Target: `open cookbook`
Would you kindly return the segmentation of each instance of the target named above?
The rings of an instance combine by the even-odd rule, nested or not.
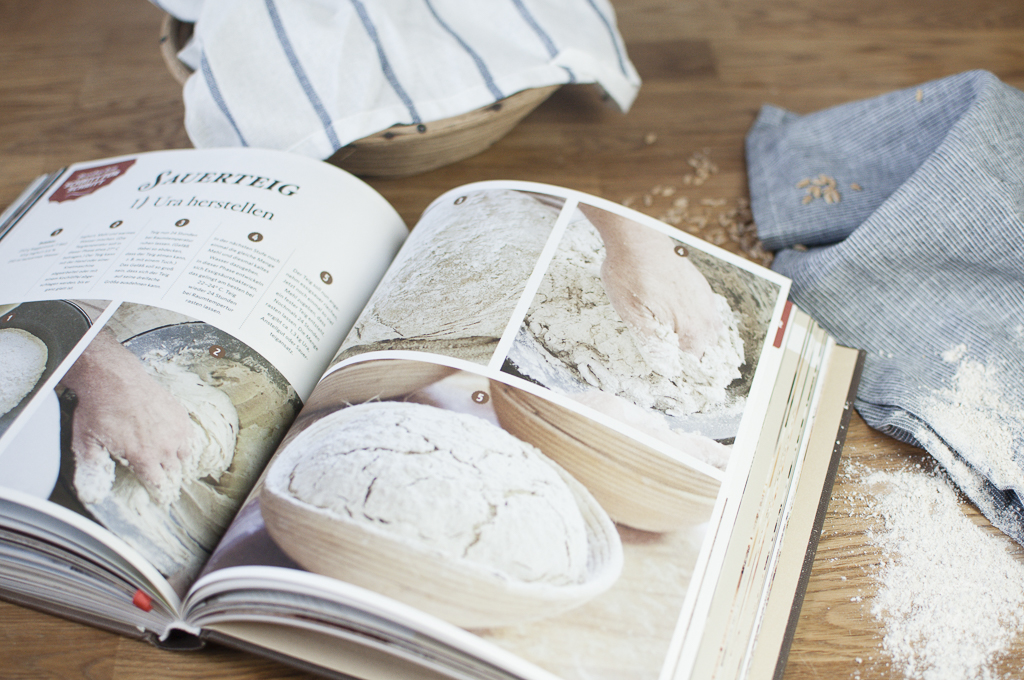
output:
[[[776,274],[615,203],[554,186],[506,180],[461,186],[435,199],[410,232],[392,207],[366,184],[331,165],[279,152],[234,149],[162,151],[79,164],[38,180],[0,217],[0,597],[170,648],[196,648],[214,640],[336,677],[579,680],[587,678],[769,678],[784,666],[851,411],[863,354],[839,345],[787,299],[790,282]]]

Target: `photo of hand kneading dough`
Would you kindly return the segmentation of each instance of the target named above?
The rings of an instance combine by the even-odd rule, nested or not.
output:
[[[123,303],[63,377],[59,385],[66,424],[61,481],[64,493],[52,498],[95,519],[145,556],[179,590],[198,572],[259,475],[302,403],[289,384],[265,359],[232,336],[189,317],[148,306]]]
[[[778,286],[653,228],[591,205],[580,204],[550,265],[507,358],[504,370],[576,399],[589,406],[624,421],[662,421],[660,429],[694,437],[702,437],[728,443],[734,438],[779,292]],[[725,460],[710,447],[698,446],[700,458],[717,467],[724,468]]]
[[[426,362],[392,359],[357,362],[327,375],[317,387],[268,469],[261,485],[227,533],[204,573],[239,565],[281,566],[312,572],[366,588],[460,626],[544,666],[560,663],[546,639],[554,632],[569,639],[593,640],[596,626],[602,646],[621,651],[659,647],[663,657],[676,624],[718,485],[707,479],[707,506],[698,504],[668,532],[645,531],[620,523],[615,516],[630,507],[608,498],[634,496],[644,474],[661,477],[671,466],[633,470],[628,450],[645,447],[627,438],[606,443],[608,453],[625,452],[614,470],[589,471],[574,458],[606,458],[592,450],[574,452],[568,434],[534,431],[546,421],[522,415],[522,403],[537,406],[516,388],[475,373]],[[674,491],[649,480],[637,502],[693,502],[694,486]],[[553,404],[568,432],[588,427],[613,440],[617,434]]]
[[[511,190],[485,190],[445,196],[426,210],[342,346],[333,364],[362,352],[391,349],[429,351],[482,364],[489,361],[547,241],[563,203],[562,198]]]

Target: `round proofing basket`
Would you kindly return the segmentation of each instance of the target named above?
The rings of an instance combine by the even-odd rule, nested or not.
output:
[[[490,105],[450,118],[414,125],[396,125],[352,142],[336,151],[327,161],[356,175],[368,177],[401,177],[428,171],[459,161],[482,152],[504,136],[521,120],[559,88],[559,84],[545,87],[523,90]],[[162,55],[171,73],[182,85],[193,72],[176,57],[192,35],[192,26],[167,15],[162,24],[160,42]]]
[[[344,426],[347,415],[344,409],[316,422],[289,444],[272,463],[259,497],[267,532],[286,554],[307,570],[357,585],[387,596],[464,628],[478,628],[511,625],[551,616],[576,607],[607,590],[619,578],[623,562],[622,545],[613,523],[587,490],[562,469],[552,463],[576,499],[587,528],[588,553],[586,578],[582,583],[567,585],[522,582],[478,564],[448,556],[424,546],[398,539],[371,525],[359,523],[296,499],[287,490],[288,479],[298,459],[305,453],[307,444],[326,429]],[[376,403],[368,407],[389,408],[388,403]]]
[[[654,532],[666,532],[696,525],[708,519],[718,491],[718,481],[610,429],[535,395],[492,380],[491,394],[495,411],[502,427],[522,440],[531,443],[564,468],[590,491],[614,521],[638,529]]]

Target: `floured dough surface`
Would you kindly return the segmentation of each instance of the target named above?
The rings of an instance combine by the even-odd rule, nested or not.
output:
[[[294,417],[300,402],[289,386],[271,373],[268,365],[245,353],[233,358],[212,355],[209,351],[210,336],[195,344],[167,351],[160,348],[143,353],[143,366],[183,404],[193,421],[192,459],[178,481],[154,489],[144,485],[130,467],[118,464],[107,456],[110,474],[105,486],[98,487],[102,497],[85,505],[98,521],[137,550],[164,575],[179,594],[183,594],[197,576],[238,511]],[[76,487],[82,496],[76,467]]]
[[[32,390],[45,370],[48,356],[48,351],[45,343],[34,335],[24,330],[16,328],[0,329],[0,416],[6,414],[21,402]]]
[[[217,481],[232,463],[239,429],[239,418],[236,410],[227,394],[206,382],[186,367],[188,358],[180,354],[172,355],[161,352],[151,352],[142,360],[146,370],[185,407],[192,421],[191,452],[177,471],[170,471],[162,484],[145,486],[152,501],[160,507],[166,507],[179,498],[185,484],[207,477]],[[109,452],[95,461],[87,461],[80,457],[76,459],[75,486],[81,500],[87,504],[95,504],[106,498],[114,484],[115,472],[114,462],[127,464]]]
[[[186,368],[186,356],[180,353],[171,356],[154,353],[143,359],[148,371],[186,408],[193,422],[193,435],[192,454],[182,466],[182,483],[207,477],[217,480],[230,465],[234,454],[239,428],[238,414],[229,396],[223,391],[209,384],[194,372]]]
[[[431,207],[414,229],[408,246],[402,250],[341,349],[384,342],[394,349],[413,349],[422,347],[485,364],[508,323],[559,213],[530,195],[516,191],[475,191]]]
[[[622,397],[639,406],[678,416],[715,411],[731,404],[726,389],[738,377],[744,360],[744,349],[739,330],[740,318],[721,295],[715,294],[715,303],[725,326],[716,343],[708,348],[702,357],[680,350],[676,334],[665,326],[661,335],[639,343],[612,307],[601,281],[600,270],[604,257],[604,247],[598,232],[584,219],[571,224],[525,319],[525,330],[531,341],[518,349],[547,366],[537,373],[564,373],[585,387],[593,387]],[[520,369],[530,374],[530,361],[524,361]]]
[[[287,478],[287,492],[300,501],[332,515],[457,559],[467,560],[519,581],[567,585],[585,581],[588,547],[585,522],[574,495],[553,464],[539,450],[483,419],[420,404],[384,402],[352,406],[318,422],[291,445],[302,443],[302,450],[288,459],[296,461]]]

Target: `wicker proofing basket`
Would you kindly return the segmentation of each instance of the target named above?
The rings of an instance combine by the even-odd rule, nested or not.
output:
[[[586,526],[588,549],[587,572],[583,582],[561,585],[542,582],[524,583],[485,566],[444,554],[423,544],[402,540],[373,525],[356,521],[297,499],[288,490],[289,479],[297,461],[308,452],[308,445],[327,429],[344,426],[351,412],[346,409],[325,417],[298,436],[281,451],[268,470],[260,496],[261,511],[269,534],[282,550],[305,569],[389,596],[461,627],[478,628],[520,624],[564,612],[586,602],[609,589],[619,577],[623,564],[622,546],[616,528],[590,493],[558,465],[552,464],[576,500]],[[386,409],[395,405],[380,401],[367,407]]]
[[[629,438],[542,398],[491,380],[491,395],[498,420],[505,429],[520,439],[536,446],[587,488],[615,522],[650,532],[668,532],[699,525],[709,517],[719,489],[719,482],[705,474],[685,466]]]
[[[400,177],[435,169],[480,153],[504,136],[521,120],[555,91],[559,85],[524,90],[495,103],[464,114],[420,125],[396,125],[350,143],[326,160],[356,175],[374,177]],[[160,42],[162,55],[172,75],[182,84],[193,72],[176,57],[192,35],[192,24],[181,22],[168,14],[162,24]]]

